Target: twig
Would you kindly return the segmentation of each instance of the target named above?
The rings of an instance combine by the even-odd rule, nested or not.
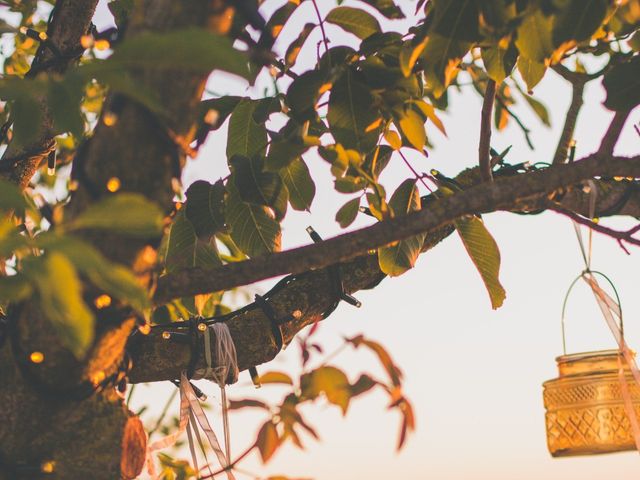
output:
[[[491,136],[491,124],[494,102],[496,95],[496,83],[493,79],[488,79],[485,91],[481,115],[481,125],[479,147],[479,163],[481,178],[485,181],[493,181],[491,166],[490,146]]]
[[[604,136],[598,150],[598,153],[603,155],[612,154],[616,144],[620,136],[622,130],[630,112],[630,109],[625,111],[617,111],[612,119],[607,131]]]
[[[162,424],[170,406],[179,390],[178,389],[174,389],[168,399],[163,408],[159,417],[154,426],[148,433],[149,438],[159,429]]]
[[[569,80],[572,84],[572,97],[570,105],[566,115],[564,126],[556,148],[552,163],[555,164],[565,163],[567,157],[571,142],[573,138],[579,112],[583,105],[583,94],[586,81],[580,79],[576,80]]]
[[[417,180],[419,180],[427,189],[430,193],[433,193],[433,191],[428,184],[424,181],[424,177],[417,172],[410,163],[403,153],[399,150],[398,151],[398,152],[404,162],[407,166],[412,172]]]
[[[515,120],[518,125],[522,131],[525,137],[528,147],[532,150],[534,150],[534,147],[530,137],[530,130],[520,119],[506,104],[498,94],[496,98],[497,103],[506,111],[513,120]]]
[[[640,230],[640,224],[626,231],[620,231],[609,228],[599,224],[559,205],[554,203],[549,205],[549,209],[566,216],[570,218],[577,223],[584,225],[595,231],[603,234],[615,239],[623,250],[628,254],[630,254],[623,242],[626,242],[633,245],[640,246],[640,239],[634,238],[633,235]]]
[[[322,17],[317,4],[317,0],[312,0],[313,5],[318,19],[322,35],[325,48],[325,52],[327,53],[330,65],[331,63],[331,57],[329,52],[328,37],[327,37],[324,25],[324,20]]]
[[[213,479],[214,477],[230,470],[233,470],[237,463],[244,459],[257,445],[256,442],[248,448],[238,457],[232,462],[228,465],[211,474],[199,477],[198,476],[198,480],[204,480]]]

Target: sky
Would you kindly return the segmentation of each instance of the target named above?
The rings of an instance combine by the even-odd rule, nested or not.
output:
[[[587,457],[552,459],[546,448],[542,382],[557,376],[555,358],[562,353],[560,318],[562,301],[570,282],[584,269],[571,221],[552,212],[530,217],[498,212],[483,217],[499,246],[502,258],[501,280],[508,294],[504,306],[494,312],[479,276],[456,234],[420,258],[415,268],[399,278],[386,279],[374,290],[356,293],[361,309],[343,303],[321,326],[316,337],[328,353],[341,346],[343,336],[362,334],[385,345],[405,374],[405,392],[414,405],[418,427],[402,451],[396,452],[399,417],[386,409],[386,396],[376,393],[354,400],[346,417],[322,402],[303,410],[306,419],[319,430],[321,442],[305,437],[306,451],[287,445],[265,467],[254,454],[239,466],[250,474],[237,474],[238,478],[266,477],[277,474],[321,480],[365,479],[504,480],[639,478],[640,456],[635,452]],[[481,100],[470,86],[451,96],[449,112],[442,117],[448,133],[447,139],[428,124],[428,134],[435,146],[427,160],[414,152],[406,152],[417,171],[436,169],[450,176],[476,163]],[[508,161],[551,161],[570,98],[570,87],[554,73],[548,73],[534,92],[550,109],[552,128],[547,129],[522,105],[516,111],[531,128],[536,151],[529,150],[520,131],[514,125],[493,136],[492,145],[499,151],[513,144]],[[640,348],[640,299],[636,274],[640,266],[640,251],[633,249],[627,256],[612,239],[594,234],[593,267],[610,275],[621,295],[627,340],[631,347]],[[283,226],[283,249],[309,243],[305,228],[311,224],[325,238],[341,232],[334,220],[335,212],[349,197],[334,192],[327,163],[314,155],[307,155],[306,159],[319,189],[310,213],[289,212]],[[573,352],[612,348],[615,344],[587,287],[580,285],[568,301],[567,348]],[[577,159],[595,151],[612,115],[601,104],[605,95],[598,80],[589,84],[576,131]],[[197,179],[215,180],[226,175],[225,127],[211,137],[197,159],[189,162],[183,176],[184,188]],[[241,452],[252,442],[265,416],[244,411],[231,415],[232,452]],[[150,425],[175,387],[166,383],[136,389],[131,406],[151,405],[144,417]],[[383,376],[372,354],[346,350],[331,361],[355,379],[361,371]],[[287,391],[271,385],[255,390],[246,372],[226,391],[232,399],[256,398],[277,403]],[[263,92],[227,75],[213,74],[207,87],[214,92],[260,96]],[[299,352],[293,345],[268,364],[259,367],[261,373],[275,369],[300,374]],[[632,124],[640,122],[638,108],[630,116],[615,152],[622,154],[638,153],[640,143]],[[394,157],[383,180],[388,191],[412,174]],[[307,21],[315,21],[309,1],[284,29],[282,36],[292,38]],[[218,387],[200,381],[213,408],[208,413],[221,437]],[[316,31],[308,40],[299,60],[303,66],[313,61],[319,36]],[[328,35],[333,45],[354,41],[336,27],[328,26]],[[99,28],[112,22],[102,1],[95,21]],[[253,292],[266,292],[274,280],[248,287]],[[404,0],[399,2],[408,15],[413,11],[415,2]],[[359,217],[352,228],[367,226],[372,220]],[[605,224],[622,227],[631,223],[616,218]],[[335,4],[330,1],[319,2],[323,15]],[[170,409],[177,414],[177,401]]]

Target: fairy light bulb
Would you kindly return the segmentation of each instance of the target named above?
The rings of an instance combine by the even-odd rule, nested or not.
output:
[[[43,363],[44,359],[45,358],[43,353],[39,351],[35,351],[30,354],[29,358],[31,362],[35,364],[39,364]]]
[[[109,111],[107,111],[103,116],[102,120],[104,124],[108,127],[114,126],[117,122],[118,121],[118,117],[116,113]]]
[[[105,372],[103,371],[98,371],[92,376],[91,380],[94,385],[98,385],[105,380],[106,376]]]
[[[49,474],[54,473],[55,469],[55,462],[53,461],[46,461],[41,464],[41,465],[40,469],[42,473]]]
[[[102,51],[106,50],[110,48],[110,43],[108,40],[104,39],[99,39],[94,41],[94,48],[97,50]]]
[[[103,294],[99,296],[94,300],[95,307],[99,309],[105,308],[111,305],[112,301],[111,297],[107,294]]]
[[[151,326],[148,324],[146,323],[138,327],[139,331],[144,335],[148,335],[151,331]]]
[[[106,187],[108,191],[113,193],[117,192],[120,188],[121,186],[121,182],[119,178],[117,177],[111,177],[107,182]]]
[[[85,49],[91,48],[92,47],[94,43],[94,39],[92,35],[83,35],[80,40],[81,46]]]
[[[171,337],[171,333],[167,331],[163,331],[165,332],[162,332],[162,338],[166,340],[169,340]]]
[[[199,323],[197,327],[199,331],[203,332],[207,329],[207,325],[204,323]]]

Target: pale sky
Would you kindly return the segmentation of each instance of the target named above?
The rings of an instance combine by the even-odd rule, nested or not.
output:
[[[303,412],[322,437],[321,443],[305,437],[306,451],[287,445],[264,467],[255,454],[239,466],[261,477],[278,474],[321,480],[369,479],[454,480],[628,479],[640,476],[640,457],[637,452],[608,455],[554,459],[547,453],[541,383],[556,376],[555,357],[561,354],[560,314],[563,297],[572,279],[584,269],[570,220],[552,213],[529,217],[500,213],[483,216],[502,253],[501,280],[508,293],[503,308],[493,311],[479,276],[455,233],[419,260],[415,269],[398,278],[386,279],[374,290],[356,294],[363,304],[360,310],[344,304],[321,326],[317,338],[328,353],[340,345],[342,337],[361,333],[384,344],[405,373],[405,388],[417,415],[417,430],[400,453],[395,452],[399,417],[386,410],[386,396],[376,393],[354,400],[345,419],[335,407],[319,403]],[[451,97],[449,113],[442,116],[449,135],[446,139],[428,124],[428,134],[436,147],[426,159],[408,150],[407,154],[419,172],[435,168],[451,176],[476,162],[481,99],[470,87]],[[512,144],[509,162],[551,160],[570,98],[570,89],[555,73],[549,73],[534,92],[550,109],[553,129],[545,129],[523,104],[516,110],[531,129],[536,151],[530,151],[516,126],[494,135],[492,144],[498,151]],[[593,267],[610,275],[621,293],[627,339],[632,349],[640,347],[640,299],[636,274],[640,266],[640,251],[632,249],[629,257],[611,239],[594,234]],[[310,214],[289,211],[283,226],[283,248],[309,243],[304,227],[311,225],[326,238],[340,233],[333,215],[349,197],[333,192],[328,164],[313,154],[306,159],[319,189]],[[614,342],[589,291],[581,285],[570,299],[567,324],[568,349],[575,352],[614,347]],[[612,115],[601,106],[604,94],[598,80],[589,85],[576,132],[578,158],[595,151]],[[226,127],[211,137],[197,160],[189,162],[183,177],[185,186],[197,179],[215,180],[227,174],[224,147]],[[231,416],[232,451],[239,453],[251,443],[265,417],[244,411]],[[267,386],[255,391],[245,371],[238,384],[228,387],[228,395],[236,400],[249,397],[278,402],[287,389]],[[345,351],[333,361],[354,379],[361,371],[381,373],[370,353]],[[148,403],[156,413],[175,387],[167,383],[136,391],[133,406]],[[243,82],[214,74],[208,88],[217,92],[260,96],[261,90],[247,88]],[[640,121],[640,111],[636,109],[627,123],[616,151],[622,155],[640,151],[640,139],[631,126]],[[298,350],[295,344],[259,371],[280,370],[300,374]],[[395,157],[383,179],[388,191],[412,174]],[[288,24],[282,35],[292,38],[307,21],[315,21],[309,1],[305,11]],[[200,382],[214,407],[208,412],[221,437],[217,387]],[[319,32],[314,32],[306,43],[301,62],[313,60]],[[352,41],[338,29],[327,27],[333,45]],[[97,23],[110,22],[102,4]],[[408,15],[413,11],[415,2],[400,2]],[[265,292],[273,282],[265,282],[250,288]],[[359,217],[354,228],[371,224],[371,219]],[[320,7],[325,14],[335,3],[326,0]],[[628,223],[613,220],[613,226]],[[145,417],[153,424],[152,413]]]

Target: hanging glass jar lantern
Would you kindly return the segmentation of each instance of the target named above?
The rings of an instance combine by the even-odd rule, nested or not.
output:
[[[636,422],[640,415],[640,388],[636,382],[620,350],[606,350],[581,353],[567,354],[564,327],[565,299],[562,315],[563,355],[556,359],[559,376],[543,384],[543,395],[545,410],[547,442],[549,451],[553,457],[602,454],[636,449],[632,422]],[[623,336],[623,323],[620,315],[620,331]],[[635,413],[635,418],[629,419],[630,409]],[[570,287],[567,297],[581,276]],[[606,276],[599,274],[610,283]]]

